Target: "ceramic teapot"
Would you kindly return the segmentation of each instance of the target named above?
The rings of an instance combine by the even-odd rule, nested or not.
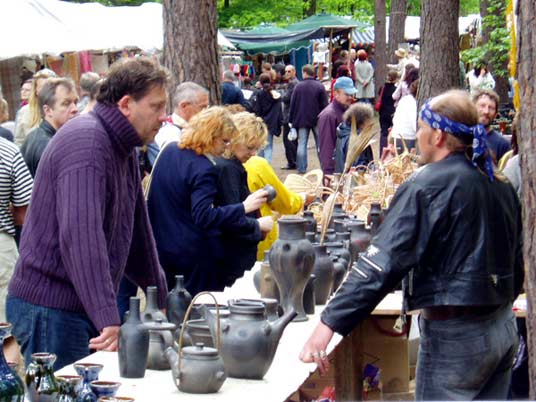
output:
[[[147,323],[146,327],[149,331],[150,336],[149,341],[149,347],[146,368],[154,370],[166,370],[170,369],[168,361],[164,354],[167,348],[173,346],[173,332],[176,328],[175,324],[167,322],[163,322],[160,318],[153,322]]]
[[[266,319],[266,307],[261,303],[230,303],[229,308],[230,313],[229,317],[220,321],[212,313],[208,312],[206,317],[212,332],[217,334],[217,328],[221,323],[221,351],[227,374],[231,377],[249,379],[262,379],[270,367],[283,331],[288,324],[297,314],[293,309],[281,317],[271,322]]]

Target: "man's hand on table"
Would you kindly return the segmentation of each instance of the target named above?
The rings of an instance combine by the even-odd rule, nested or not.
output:
[[[117,351],[118,347],[118,338],[120,326],[110,326],[102,329],[100,336],[90,339],[89,348],[100,351]]]
[[[305,344],[299,356],[300,360],[305,363],[316,363],[321,375],[325,374],[329,368],[329,363],[326,352],[326,349],[334,333],[334,331],[320,321]]]

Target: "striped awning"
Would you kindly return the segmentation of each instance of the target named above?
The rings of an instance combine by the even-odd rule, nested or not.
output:
[[[352,33],[352,41],[357,44],[370,44],[374,43],[374,29],[375,28],[371,27],[364,30],[357,31],[359,30],[354,29]]]

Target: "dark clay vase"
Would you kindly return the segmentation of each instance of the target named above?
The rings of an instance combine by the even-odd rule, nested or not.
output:
[[[306,239],[312,243],[315,243],[316,241],[316,232],[306,232],[305,235]]]
[[[371,203],[371,207],[367,216],[367,224],[371,230],[371,234],[374,235],[378,229],[379,225],[383,222],[384,214],[380,203]]]
[[[351,240],[351,234],[348,230],[347,232],[337,233],[336,234],[336,240],[334,241],[340,242],[338,241],[342,242],[345,248],[350,254],[350,266],[353,261],[350,248]]]
[[[346,262],[342,263],[338,256],[332,256],[333,265],[334,269],[334,280],[333,285],[332,294],[335,293],[343,281],[347,272],[346,263]]]
[[[339,258],[339,262],[344,265],[345,269],[349,270],[351,267],[351,260],[352,260],[350,251],[345,248],[343,242],[337,241],[329,242],[324,243],[327,249],[331,256],[336,256]]]
[[[269,258],[270,252],[266,250],[264,254],[264,259],[261,264],[259,277],[259,292],[262,298],[266,298],[280,300],[280,295],[279,290],[271,269],[270,264]]]
[[[168,322],[166,316],[158,307],[158,288],[155,286],[148,286],[146,293],[146,305],[145,309],[141,315],[141,320],[144,322],[148,322],[155,321],[160,319],[164,322]]]
[[[316,233],[317,229],[317,222],[312,211],[304,211],[303,213],[303,217],[305,220],[305,232],[311,232]]]
[[[347,216],[347,215],[343,208],[341,203],[336,203],[334,206],[331,218],[328,227],[331,228],[335,229],[335,221],[339,220],[340,221],[344,220]]]
[[[230,316],[225,319],[220,319],[221,327],[221,341],[222,347],[221,352],[228,377],[251,379],[262,379],[270,367],[278,346],[279,341],[286,326],[297,314],[292,310],[273,322],[267,321],[265,306],[260,303],[234,303],[229,304]],[[216,339],[217,329],[217,317],[209,312],[206,317],[213,336]]]
[[[26,372],[25,381],[27,392],[27,396],[30,402],[54,402],[59,392],[59,385],[56,380],[54,374],[53,366],[56,359],[56,355],[51,353],[34,353],[31,357],[31,362],[28,366]]]
[[[370,245],[371,237],[370,231],[366,228],[364,222],[351,222],[347,224],[351,234],[351,239],[350,248],[352,259],[353,261],[357,261],[359,254],[365,251],[368,247]]]
[[[314,262],[314,250],[311,242],[305,239],[305,220],[297,216],[287,216],[278,220],[280,233],[279,238],[272,246],[270,254],[270,267],[280,292],[280,303],[285,314],[291,311],[295,311],[297,315],[294,321],[305,321],[308,319],[303,307],[303,292],[310,275],[312,273]]]
[[[12,326],[8,323],[0,323],[0,402],[24,402],[24,386],[22,381],[15,372],[9,365],[5,359],[3,351],[3,343],[4,339],[10,336]]]
[[[335,219],[334,222],[334,227],[336,235],[340,233],[346,233],[348,232],[348,228],[346,226],[346,219]]]
[[[175,287],[169,293],[166,300],[166,312],[167,320],[178,327],[183,321],[186,310],[191,303],[192,297],[188,291],[184,287],[184,275],[175,275],[176,282]]]
[[[76,402],[77,398],[77,389],[82,379],[80,376],[65,375],[61,376],[56,377],[60,387],[60,391],[57,398],[54,402]]]
[[[315,259],[313,272],[316,277],[315,286],[315,301],[316,305],[325,305],[332,291],[334,278],[334,272],[333,264],[327,252],[326,246],[324,245],[314,244]]]
[[[99,364],[89,363],[74,363],[74,368],[78,375],[82,377],[82,382],[80,387],[77,392],[77,402],[95,402],[97,399],[96,395],[93,392],[90,387],[90,383],[99,379],[99,373],[103,370],[103,365]]]
[[[140,299],[136,297],[130,297],[130,313],[126,322],[121,326],[119,334],[119,347],[118,351],[119,367],[120,376],[126,378],[144,378],[148,358],[149,340],[149,331],[142,322],[140,318]]]
[[[312,274],[309,279],[305,288],[303,297],[303,301],[304,309],[306,314],[315,314],[315,297],[314,292],[315,280],[316,278],[314,274]]]

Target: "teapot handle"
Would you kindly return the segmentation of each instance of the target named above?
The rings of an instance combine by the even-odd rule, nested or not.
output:
[[[207,291],[205,291],[197,294],[192,300],[185,314],[181,328],[178,345],[178,371],[180,374],[181,366],[181,358],[182,354],[181,352],[184,334],[185,329],[187,321],[190,315],[192,309],[196,300],[201,296],[205,295],[209,295],[214,301],[216,308],[216,331],[217,335],[216,346],[219,354],[221,351],[221,336],[220,319],[220,315],[219,308],[217,300],[213,294]]]

